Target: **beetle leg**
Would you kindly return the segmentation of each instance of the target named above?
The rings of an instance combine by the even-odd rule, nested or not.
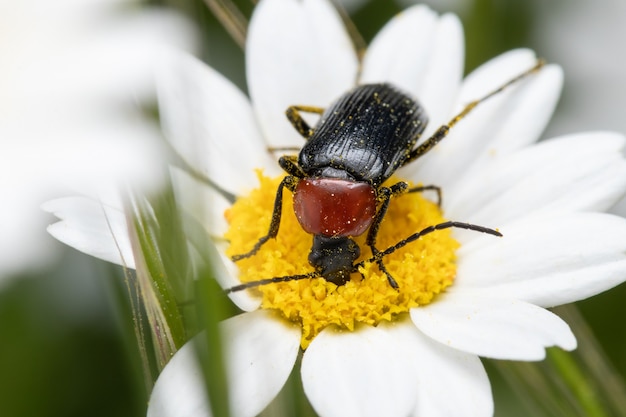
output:
[[[437,206],[441,208],[442,198],[442,192],[441,187],[434,185],[428,185],[424,186],[419,186],[411,188],[406,191],[408,193],[418,192],[420,193],[424,191],[435,191],[437,196]]]
[[[287,172],[290,175],[297,178],[302,178],[306,177],[306,175],[297,163],[298,157],[294,155],[284,155],[279,158],[279,164],[283,170]]]
[[[390,285],[394,288],[398,288],[398,284],[388,271],[386,269],[382,261],[383,256],[379,256],[380,252],[375,246],[378,232],[383,219],[387,211],[391,197],[397,195],[402,194],[408,191],[408,184],[405,182],[399,182],[389,187],[380,187],[378,190],[378,199],[381,204],[370,227],[366,240],[366,244],[369,246],[373,256],[380,270],[386,275]]]
[[[293,192],[298,181],[297,177],[291,176],[286,176],[281,182],[277,189],[271,221],[268,233],[259,239],[251,250],[246,253],[232,256],[231,260],[235,262],[252,256],[256,254],[263,244],[265,244],[268,240],[276,237],[279,230],[282,212],[283,189],[286,188]]]
[[[376,263],[380,270],[382,272],[385,274],[389,283],[392,288],[396,289],[400,288],[396,281],[393,277],[388,271],[384,265],[382,258],[380,255],[381,252],[376,249],[375,247],[371,247],[373,256],[373,259],[375,259]]]
[[[408,184],[405,182],[399,182],[389,187],[380,187],[378,190],[378,195],[377,197],[381,205],[373,220],[369,230],[366,242],[368,246],[373,247],[375,244],[380,225],[387,211],[391,197],[406,193],[421,192],[428,190],[434,190],[437,194],[437,203],[440,207],[442,197],[441,196],[441,188],[435,185],[419,186],[408,188]]]
[[[272,153],[279,152],[292,152],[296,153],[300,151],[301,147],[282,146],[280,147],[269,147],[267,148],[268,152]]]
[[[411,151],[406,159],[402,163],[403,166],[424,155],[448,135],[450,129],[464,118],[480,104],[492,97],[498,94],[507,88],[541,69],[545,64],[545,60],[538,59],[535,65],[531,68],[511,79],[499,87],[480,98],[469,103],[456,115],[446,124],[441,126],[432,136],[416,148]]]
[[[320,115],[324,112],[323,108],[312,106],[294,105],[287,108],[286,115],[288,119],[297,131],[301,135],[306,139],[310,138],[313,135],[314,131],[305,120],[301,116],[300,112],[315,113]]]
[[[375,246],[377,236],[381,222],[386,214],[390,200],[392,196],[402,194],[408,190],[408,184],[405,182],[399,182],[389,187],[379,187],[377,198],[380,204],[380,207],[375,215],[371,225],[370,226],[366,241],[366,244],[371,247]]]

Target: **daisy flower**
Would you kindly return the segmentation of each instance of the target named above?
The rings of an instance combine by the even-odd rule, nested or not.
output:
[[[302,351],[301,377],[306,396],[321,416],[492,415],[493,405],[490,384],[479,357],[527,361],[544,359],[546,346],[574,349],[577,341],[565,322],[545,308],[583,299],[615,286],[626,279],[626,220],[604,213],[626,190],[626,164],[621,154],[625,139],[617,134],[601,132],[570,135],[535,144],[549,120],[561,90],[562,70],[549,64],[481,104],[451,130],[449,135],[425,156],[397,171],[395,177],[416,185],[438,185],[444,193],[441,208],[418,192],[393,198],[378,235],[378,245],[384,249],[422,228],[450,219],[497,228],[505,237],[499,238],[471,231],[445,230],[429,234],[384,258],[384,265],[399,284],[394,290],[376,263],[367,263],[367,246],[359,240],[365,261],[347,284],[339,286],[317,278],[270,284],[228,295],[245,312],[222,322],[231,409],[234,416],[255,416],[280,392]],[[422,138],[428,137],[464,107],[535,65],[537,59],[530,50],[515,50],[493,59],[462,79],[463,41],[461,24],[453,14],[440,16],[423,6],[409,8],[380,30],[360,63],[340,18],[329,2],[264,0],[258,4],[250,24],[246,51],[249,98],[214,70],[186,55],[172,56],[159,76],[159,102],[164,132],[173,146],[197,174],[207,177],[216,187],[210,188],[181,170],[173,170],[179,202],[210,234],[221,257],[215,266],[218,280],[225,289],[244,282],[312,272],[307,259],[312,240],[297,223],[287,192],[278,237],[269,241],[254,255],[233,264],[231,256],[247,252],[268,231],[276,190],[282,174],[268,148],[301,148],[303,140],[283,115],[288,106],[299,104],[324,108],[356,84],[388,82],[417,98],[430,119]],[[77,198],[50,202],[47,208],[64,220],[49,228],[56,237],[79,249],[114,262],[134,265],[122,213],[107,205],[108,219],[103,220],[101,204]],[[156,381],[148,411],[149,416],[210,415],[210,409],[192,342],[176,353]]]

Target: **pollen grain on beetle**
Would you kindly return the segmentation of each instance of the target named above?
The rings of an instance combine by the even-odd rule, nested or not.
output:
[[[263,285],[251,290],[262,296],[262,308],[276,310],[285,318],[302,325],[301,347],[306,348],[315,336],[327,326],[332,325],[352,331],[358,323],[376,325],[382,321],[394,321],[412,308],[430,303],[436,295],[452,284],[456,275],[455,252],[459,245],[452,237],[450,229],[428,235],[386,257],[385,266],[398,283],[398,290],[391,287],[386,276],[375,263],[365,263],[345,285],[338,286],[322,278],[304,279]],[[292,199],[286,197],[283,201],[282,220],[277,238],[269,240],[255,255],[237,262],[242,284],[269,278],[311,273],[312,269],[308,259],[312,236],[303,230],[294,214]],[[272,217],[274,196],[282,177],[270,178],[258,173],[260,186],[247,195],[238,199],[225,215],[230,227],[224,237],[231,243],[226,253],[230,256],[244,251],[265,234]],[[412,233],[445,221],[438,206],[417,193],[410,193],[392,199],[378,235],[377,246],[382,249],[392,246]],[[359,262],[372,257],[365,243],[365,235],[354,239],[363,250]],[[396,183],[399,178],[390,178],[389,183]]]

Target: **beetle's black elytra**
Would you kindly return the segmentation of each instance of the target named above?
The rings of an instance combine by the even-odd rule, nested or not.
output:
[[[402,165],[425,128],[428,120],[422,107],[413,99],[404,93],[388,84],[369,84],[357,87],[342,96],[323,113],[313,132],[299,153],[298,164],[307,177],[324,177],[341,178],[370,183],[373,187],[378,187]]]
[[[417,146],[418,141],[428,122],[425,110],[416,100],[392,85],[384,83],[357,86],[340,97],[326,109],[301,105],[289,107],[286,112],[287,118],[306,141],[297,157],[288,155],[280,156],[279,165],[288,173],[277,189],[269,231],[247,253],[232,256],[233,262],[254,256],[264,243],[278,235],[282,211],[283,188],[294,193],[294,209],[301,226],[314,237],[308,262],[314,267],[314,273],[270,278],[230,287],[226,293],[273,283],[318,277],[339,285],[344,285],[365,261],[355,264],[362,250],[352,238],[367,231],[366,243],[373,255],[365,262],[375,262],[395,289],[399,285],[384,266],[383,258],[425,235],[447,228],[461,228],[502,237],[498,230],[462,222],[449,221],[431,226],[412,234],[396,244],[382,251],[376,247],[377,234],[392,197],[407,193],[435,190],[441,203],[441,190],[436,184],[410,188],[406,182],[399,182],[389,187],[381,185],[399,168],[424,155],[448,134],[449,130],[481,103],[538,70],[545,64],[541,59],[534,66],[481,98],[468,104],[446,124],[438,128],[433,135]],[[320,114],[320,118],[313,129],[302,117],[301,112]]]

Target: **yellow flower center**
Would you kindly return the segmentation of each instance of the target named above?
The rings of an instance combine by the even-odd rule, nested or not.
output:
[[[386,276],[375,263],[366,262],[344,286],[338,286],[320,278],[306,279],[263,285],[253,289],[262,296],[262,308],[279,311],[286,319],[300,324],[302,328],[301,346],[304,350],[320,331],[331,324],[352,331],[358,322],[374,326],[381,322],[398,319],[412,308],[430,303],[436,295],[452,284],[456,273],[455,252],[459,245],[452,237],[450,229],[430,233],[383,258],[385,267],[398,283],[398,290],[391,287]],[[302,230],[294,214],[292,200],[288,192],[284,194],[281,223],[277,239],[269,239],[254,256],[237,261],[241,283],[257,281],[262,279],[308,273],[314,271],[307,260],[312,244],[312,236]],[[225,238],[231,242],[227,254],[231,256],[248,252],[261,237],[267,234],[271,219],[276,191],[282,178],[268,178],[259,173],[260,186],[245,197],[239,198],[225,214],[230,226]],[[376,245],[379,250],[384,250],[412,234],[425,228],[445,221],[437,205],[424,198],[420,193],[408,193],[392,199],[379,231]],[[361,248],[361,257],[357,262],[371,258],[371,253],[365,242],[366,233],[354,239]],[[390,184],[398,182],[398,178],[391,178]]]

